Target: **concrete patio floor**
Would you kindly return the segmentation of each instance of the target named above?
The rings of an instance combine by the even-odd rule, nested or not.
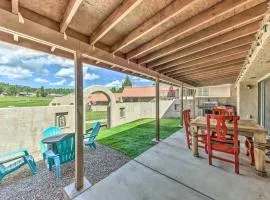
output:
[[[267,178],[258,177],[255,173],[255,169],[249,166],[248,161],[243,149],[240,155],[240,175],[234,174],[233,165],[216,160],[213,161],[214,166],[209,166],[207,156],[201,149],[199,158],[193,157],[191,153],[186,147],[185,137],[183,132],[177,132],[168,138],[125,165],[74,199],[79,200],[91,199],[96,200],[146,200],[185,199],[183,200],[207,199],[242,200],[240,199],[251,200],[270,200],[270,173]],[[266,166],[269,174],[270,166]]]

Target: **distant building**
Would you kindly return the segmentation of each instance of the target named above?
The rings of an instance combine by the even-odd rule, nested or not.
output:
[[[28,97],[32,96],[36,96],[36,93],[35,93],[21,92],[16,95],[18,96],[30,96]]]
[[[155,101],[156,95],[156,87],[154,86],[142,87],[136,87],[129,86],[125,87],[122,93],[114,93],[116,100],[117,103],[130,102],[148,102]],[[178,88],[171,86],[160,86],[160,99],[163,100],[167,100],[172,99],[179,98],[179,92]],[[100,93],[96,93],[84,98],[87,100],[87,104],[92,105],[106,105],[108,104],[108,100],[106,96],[104,94]],[[72,105],[75,103],[74,94],[64,96],[60,97],[56,97],[51,101],[50,105]]]

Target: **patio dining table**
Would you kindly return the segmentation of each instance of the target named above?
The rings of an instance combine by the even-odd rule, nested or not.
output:
[[[57,154],[58,153],[57,150],[57,146],[56,144],[60,141],[67,136],[71,135],[75,135],[75,133],[67,133],[65,134],[61,134],[48,137],[47,137],[40,141],[43,142],[41,143],[47,144],[47,150],[51,150],[55,153]]]
[[[259,176],[267,176],[267,174],[265,170],[265,151],[267,130],[261,126],[253,120],[249,120],[241,119],[238,122],[238,131],[239,135],[247,137],[252,137],[254,141],[254,147],[255,165],[256,171]],[[192,122],[190,124],[190,129],[192,136],[192,151],[194,156],[199,156],[198,149],[198,140],[197,135],[199,130],[204,129],[206,129],[207,123],[206,117],[200,116],[190,121]],[[233,124],[231,123],[227,123],[228,132],[229,134],[233,132]],[[211,120],[210,124],[210,128],[215,131],[216,122],[215,120]]]

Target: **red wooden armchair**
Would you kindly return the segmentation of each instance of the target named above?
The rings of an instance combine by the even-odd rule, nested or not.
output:
[[[190,111],[192,110],[188,109],[187,110],[183,110],[183,115],[184,125],[186,136],[187,144],[189,149],[191,149],[192,142],[192,138],[190,130],[190,119],[191,121],[190,115]],[[201,146],[200,144],[198,145],[200,148],[204,148],[206,153],[207,153],[207,148],[206,143],[207,135],[205,131],[203,134],[198,134],[198,142],[202,144]]]
[[[239,151],[238,128],[238,124],[239,116],[229,116],[219,115],[209,114],[211,115],[207,115],[207,145],[208,149],[209,165],[212,165],[212,158],[214,158],[227,162],[233,163],[235,166],[235,173],[239,174]],[[227,130],[226,121],[232,121],[234,127],[232,137],[232,139],[225,136],[229,135],[228,134]],[[232,160],[222,157],[217,156],[213,154],[213,151],[217,151],[229,154],[234,155],[234,160]],[[210,121],[211,119],[216,121],[215,134],[213,136],[210,125]]]

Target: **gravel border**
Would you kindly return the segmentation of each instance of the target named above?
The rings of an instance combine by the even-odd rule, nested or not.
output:
[[[57,182],[54,170],[50,172],[43,161],[37,162],[38,170],[36,175],[32,176],[29,170],[26,166],[8,176],[5,177],[0,184],[0,199],[7,200],[63,200],[63,188],[73,182],[74,178],[74,162],[69,163],[65,164],[61,167],[62,173],[62,180]],[[111,173],[129,161],[131,159],[122,153],[109,148],[101,144],[97,144],[97,149],[93,150],[89,148],[85,148],[85,154],[84,158],[85,168],[85,176],[93,185],[106,177]]]

